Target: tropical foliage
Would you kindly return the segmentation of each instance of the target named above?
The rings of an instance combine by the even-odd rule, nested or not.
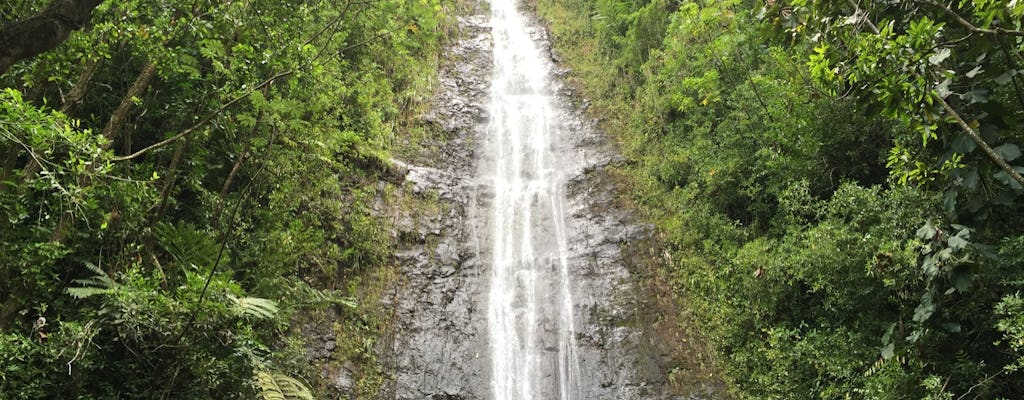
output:
[[[673,276],[676,289],[687,297],[738,398],[870,398],[889,399],[1018,398],[1022,397],[1021,291],[1024,280],[1021,185],[1024,102],[1022,95],[1023,5],[1015,1],[934,1],[537,0],[537,8],[550,22],[558,48],[574,69],[575,82],[593,102],[592,110],[617,137],[629,161],[619,171],[634,190],[633,200],[660,227],[669,256],[661,267]]]
[[[346,324],[361,326],[373,322],[353,300],[355,278],[388,264],[390,248],[384,225],[369,210],[379,181],[389,179],[389,151],[401,139],[432,89],[439,45],[450,10],[435,0],[336,1],[177,1],[126,0],[103,2],[91,12],[91,19],[56,48],[12,65],[0,80],[0,399],[71,398],[92,399],[135,398],[309,398],[324,389],[295,340],[293,318],[299,310],[339,310]],[[3,25],[33,17],[47,5],[37,1],[12,1],[0,6]],[[356,328],[352,337],[339,337],[369,352],[375,336],[372,329]],[[374,398],[373,387],[360,387],[362,397]],[[355,361],[373,365],[372,354]]]

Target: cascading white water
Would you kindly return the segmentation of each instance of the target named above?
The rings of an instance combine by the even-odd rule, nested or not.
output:
[[[494,76],[492,80],[485,154],[494,170],[484,172],[493,179],[493,199],[491,249],[493,260],[487,313],[492,364],[492,394],[496,400],[559,399],[575,399],[579,374],[569,270],[564,186],[565,176],[556,161],[565,154],[555,154],[555,141],[559,133],[558,112],[552,95],[548,64],[530,35],[525,19],[518,10],[515,0],[494,0],[491,5],[494,46]]]

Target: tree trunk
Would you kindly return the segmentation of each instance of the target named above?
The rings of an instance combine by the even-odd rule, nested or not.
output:
[[[42,12],[26,19],[8,24],[0,28],[0,74],[6,72],[12,65],[21,60],[40,54],[57,46],[67,39],[71,32],[84,26],[89,19],[91,11],[104,0],[52,0]]]
[[[149,62],[142,70],[124,96],[121,102],[112,114],[102,134],[110,141],[107,146],[113,143],[117,136],[117,133],[123,125],[131,108],[134,103],[132,99],[140,96],[145,89],[156,72],[156,68],[154,62]],[[52,235],[51,241],[56,242],[64,242],[71,227],[72,219],[72,215],[66,212],[61,215],[61,217]],[[90,166],[80,185],[84,187],[90,186],[91,180],[89,174],[94,166]]]
[[[156,70],[156,65],[152,62],[148,62],[140,73],[124,96],[121,102],[112,114],[107,124],[103,130],[103,135],[112,142],[116,139],[117,133],[124,124],[128,114],[134,103],[133,99],[139,97],[148,86],[150,81],[155,74]]]
[[[162,219],[166,212],[169,195],[178,177],[178,168],[182,160],[188,141],[187,139],[178,142],[168,168],[168,175],[166,181],[162,190],[159,202],[155,205],[156,211],[151,221],[154,225]]]
[[[81,102],[91,83],[93,77],[98,69],[100,62],[99,57],[88,60],[76,84],[64,99],[64,103],[61,108],[61,112],[67,115]]]
[[[233,165],[220,191],[218,201],[211,219],[210,224],[213,229],[217,229],[219,222],[229,189],[242,164],[250,153],[252,138],[256,136],[264,115],[264,111],[260,109],[257,115],[250,137],[248,137],[238,158]],[[263,88],[262,92],[265,99],[268,94],[270,84]]]
[[[65,99],[60,111],[66,115],[70,113],[81,101],[91,83],[92,78],[97,70],[99,65],[99,59],[93,59],[87,63],[80,76],[79,80]],[[23,184],[34,177],[39,170],[40,165],[35,160],[30,158],[22,169],[23,175],[19,184]],[[5,190],[0,187],[0,194]]]

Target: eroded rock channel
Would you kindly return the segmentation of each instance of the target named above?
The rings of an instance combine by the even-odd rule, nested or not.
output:
[[[561,250],[571,299],[571,337],[575,370],[571,385],[554,383],[529,383],[537,388],[518,388],[524,380],[545,382],[568,379],[557,353],[567,351],[553,339],[565,325],[554,320],[555,311],[535,317],[539,339],[529,343],[515,339],[516,347],[536,346],[518,361],[518,369],[528,370],[529,378],[517,377],[502,378],[497,370],[506,365],[497,361],[493,319],[492,289],[495,284],[495,225],[518,222],[495,217],[495,207],[505,207],[491,172],[494,168],[494,114],[487,106],[493,103],[492,74],[496,73],[494,52],[496,36],[489,9],[482,5],[474,15],[459,18],[463,37],[449,47],[433,109],[425,118],[445,133],[426,156],[396,162],[406,173],[406,184],[401,195],[416,199],[422,206],[394,208],[390,214],[401,245],[396,254],[406,281],[394,299],[397,332],[382,351],[395,376],[386,396],[397,399],[490,399],[494,398],[651,399],[677,398],[667,381],[662,355],[641,322],[642,304],[631,271],[630,247],[644,242],[653,229],[639,223],[616,199],[616,188],[606,169],[620,160],[606,138],[580,108],[573,106],[573,93],[558,80],[564,72],[553,64],[546,31],[528,17],[525,31],[545,58],[547,88],[542,89],[545,101],[550,101],[556,116],[554,134],[544,142],[556,156],[547,168],[557,174],[554,186],[563,202],[564,242]],[[551,284],[538,284],[540,308],[563,299]],[[557,279],[558,274],[541,270],[558,264],[549,258],[538,263],[536,279]],[[514,322],[520,325],[527,319],[515,315]]]

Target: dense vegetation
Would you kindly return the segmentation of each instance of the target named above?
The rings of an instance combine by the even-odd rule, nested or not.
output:
[[[629,163],[619,172],[634,190],[633,199],[661,229],[668,252],[663,268],[687,298],[737,398],[760,399],[857,398],[911,399],[1024,398],[1024,235],[1020,144],[1024,142],[1024,4],[1015,1],[987,0],[936,1],[538,0],[534,5],[551,24],[558,49],[573,69],[575,82],[593,102],[592,111],[617,136]]]
[[[360,281],[388,265],[390,248],[386,228],[370,210],[379,182],[390,179],[389,152],[416,128],[411,121],[429,96],[450,7],[435,0],[249,1],[53,1],[54,9],[39,1],[19,0],[0,4],[0,24],[9,27],[69,4],[90,4],[91,18],[55,18],[75,29],[51,49],[10,50],[29,42],[5,43],[0,102],[0,398],[153,399],[304,398],[326,389],[304,356],[295,316],[342,315],[334,324],[340,361],[350,360],[360,370],[356,389],[363,398],[374,398],[382,377],[371,352],[381,323],[371,304],[356,304]],[[29,55],[14,64],[9,54]]]

